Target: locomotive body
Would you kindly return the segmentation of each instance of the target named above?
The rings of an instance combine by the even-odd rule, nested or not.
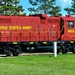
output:
[[[68,16],[62,17],[61,16],[62,22],[61,20],[62,24],[62,26],[63,28],[64,26],[63,31],[61,38],[62,44],[61,42],[62,46],[62,52],[64,53],[71,52],[75,53],[75,17],[73,17],[69,15]]]
[[[65,16],[67,17],[62,17],[48,16],[45,14],[38,14],[40,15],[26,16],[0,16],[0,53],[2,54],[6,54],[7,56],[13,54],[15,56],[21,53],[26,51],[31,52],[42,50],[42,48],[46,50],[47,52],[47,49],[52,52],[53,52],[54,45],[53,44],[54,41],[57,41],[57,53],[58,51],[58,54],[61,49],[63,53],[65,53],[69,50],[68,49],[73,52],[74,52],[74,47],[73,49],[74,45],[75,35],[74,36],[75,32],[75,25],[74,27],[75,22],[75,18],[73,17]]]
[[[1,48],[0,46],[0,52],[4,54],[11,55],[11,54],[16,55],[17,55],[21,52],[21,48],[22,44],[26,44],[26,46],[29,41],[32,41],[37,40],[35,41],[39,40],[37,38],[38,36],[36,32],[36,26],[38,25],[39,27],[40,23],[40,18],[38,17],[23,17],[19,16],[21,17],[15,16],[0,16],[0,44]],[[31,34],[32,31],[33,34]],[[36,38],[34,37],[36,36]],[[34,35],[35,33],[35,36]]]

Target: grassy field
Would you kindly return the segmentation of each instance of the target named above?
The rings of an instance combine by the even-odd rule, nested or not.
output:
[[[31,56],[33,55],[29,56],[25,56],[11,57],[0,57],[0,75],[75,75],[75,54],[67,54],[65,55],[61,54],[63,55],[58,55],[58,57],[56,58],[52,55],[43,55]]]

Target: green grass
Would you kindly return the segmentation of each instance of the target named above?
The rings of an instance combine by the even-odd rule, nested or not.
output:
[[[60,55],[57,55],[59,56],[55,58],[53,55],[45,55],[31,56],[24,56],[12,57],[8,57],[0,58],[0,75],[75,75],[75,54],[69,54],[63,55],[64,54]]]

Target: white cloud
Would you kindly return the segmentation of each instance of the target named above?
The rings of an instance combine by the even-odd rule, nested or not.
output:
[[[72,0],[60,0],[62,6],[71,5]]]

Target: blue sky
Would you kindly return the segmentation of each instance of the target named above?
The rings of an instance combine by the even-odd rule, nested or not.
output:
[[[64,15],[66,15],[66,13],[63,9],[66,7],[70,7],[71,5],[71,1],[73,0],[56,0],[56,5],[60,6],[62,10],[61,13]],[[22,5],[25,10],[26,13],[29,14],[29,12],[27,8],[32,7],[31,4],[29,4],[28,0],[20,0],[20,5]]]

